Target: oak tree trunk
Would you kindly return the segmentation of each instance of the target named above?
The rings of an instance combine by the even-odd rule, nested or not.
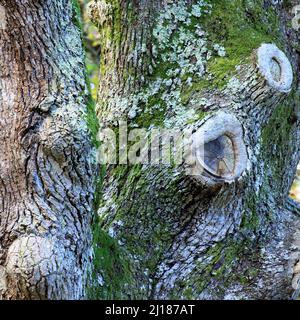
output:
[[[0,157],[0,298],[5,299],[25,299],[136,298],[255,299],[296,298],[299,290],[299,207],[287,197],[299,159],[299,57],[298,32],[291,27],[292,9],[296,1],[239,0],[175,1],[97,0],[90,4],[90,12],[101,33],[101,47],[100,84],[97,111],[101,124],[119,130],[118,121],[127,121],[130,129],[138,126],[148,130],[162,128],[193,129],[207,132],[215,139],[207,140],[204,146],[218,161],[212,157],[204,163],[205,170],[196,176],[186,175],[186,165],[119,165],[107,167],[103,187],[95,192],[94,181],[97,177],[90,133],[97,125],[91,123],[81,41],[74,4],[67,0],[43,1],[1,0],[5,15],[5,28],[0,29],[1,66],[0,73],[0,134],[3,142]],[[229,173],[218,167],[229,152],[234,160]],[[93,255],[91,245],[91,228],[94,199],[99,206],[97,220],[93,227]],[[94,261],[92,282],[86,288],[92,257]],[[190,143],[197,149],[198,139]]]

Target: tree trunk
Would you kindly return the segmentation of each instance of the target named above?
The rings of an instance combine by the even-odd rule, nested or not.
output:
[[[243,0],[170,1],[162,0],[98,0],[91,3],[90,12],[101,33],[101,49],[100,84],[97,111],[102,126],[113,128],[120,140],[118,144],[124,155],[124,136],[118,123],[127,121],[129,130],[142,126],[149,135],[153,129],[174,129],[193,133],[180,143],[187,147],[188,156],[183,163],[158,164],[148,163],[131,165],[123,156],[121,164],[108,166],[102,188],[94,195],[97,176],[91,134],[97,130],[85,80],[83,56],[76,6],[68,0],[39,1],[2,0],[0,10],[0,62],[0,135],[4,142],[0,156],[0,299],[80,299],[88,296],[94,298],[258,299],[297,298],[300,286],[299,223],[300,208],[287,197],[300,156],[299,139],[299,32],[291,27],[293,1]],[[94,269],[92,283],[86,288],[92,257],[91,227],[94,202],[98,205],[98,219],[93,228]]]
[[[96,175],[93,160],[93,149],[86,120],[90,117],[86,110],[88,94],[85,78],[84,58],[76,9],[70,0],[43,0],[39,1],[23,0],[1,0],[1,11],[5,21],[0,30],[0,128],[0,136],[2,143],[0,159],[0,299],[79,299],[85,296],[87,275],[91,262],[91,224],[94,188],[93,180]]]
[[[299,207],[287,197],[300,156],[299,139],[299,32],[291,28],[292,10],[297,1],[229,0],[183,1],[143,0],[97,0],[90,4],[90,14],[101,34],[101,48],[100,84],[97,108],[97,113],[103,127],[107,126],[119,132],[118,122],[127,121],[129,130],[138,127],[146,128],[148,134],[152,128],[188,129],[194,132],[206,132],[204,150],[210,150],[217,158],[201,163],[202,173],[193,165],[197,175],[186,174],[186,164],[153,166],[149,164],[126,165],[123,158],[121,164],[107,166],[99,209],[99,222],[94,231],[95,269],[90,295],[95,298],[216,299],[288,299],[296,296],[299,288]],[[226,146],[226,139],[230,139],[233,164],[229,174],[220,169],[220,155]],[[198,150],[196,135],[192,135],[192,150]]]

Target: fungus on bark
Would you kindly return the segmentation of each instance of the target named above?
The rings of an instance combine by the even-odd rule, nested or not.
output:
[[[195,162],[192,172],[193,176],[208,184],[217,184],[221,182],[231,182],[239,178],[246,168],[248,159],[245,145],[243,141],[243,130],[241,125],[236,117],[230,114],[223,112],[219,112],[207,120],[192,136],[192,152]]]

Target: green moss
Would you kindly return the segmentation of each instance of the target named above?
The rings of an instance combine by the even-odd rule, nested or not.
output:
[[[123,14],[122,2],[118,0],[107,0],[106,2],[110,7],[107,13],[106,12],[107,16],[104,23],[98,26],[99,31],[100,35],[100,41],[102,52],[104,58],[108,52],[115,54],[119,50],[115,49],[122,45],[122,35],[128,23],[133,23],[135,15],[133,8],[132,10],[133,5],[129,3],[126,9],[126,18]],[[113,56],[108,61],[105,59],[100,59],[100,74],[104,75],[114,69],[117,57]],[[125,70],[125,67],[123,71],[127,74],[124,73],[124,79],[128,78],[128,73],[131,70]]]
[[[86,104],[87,106],[86,119],[87,125],[89,129],[90,132],[93,145],[95,148],[99,148],[99,142],[97,138],[98,133],[99,129],[99,120],[96,114],[95,109],[95,103],[93,99],[89,93]]]
[[[108,40],[114,44],[112,45],[118,45],[120,44],[122,28],[122,21],[121,8],[120,1],[118,0],[107,0],[106,3],[111,6],[110,7],[109,12],[107,12],[106,22],[100,26],[99,25],[99,30],[101,34],[102,38],[102,44],[108,44],[107,40]]]
[[[208,64],[208,70],[214,77],[214,84],[221,88],[225,86],[227,82],[235,73],[236,66],[247,61],[254,49],[258,48],[263,42],[267,43],[271,42],[281,46],[281,37],[279,31],[280,22],[275,10],[271,7],[265,9],[263,0],[254,1],[246,0],[209,0],[208,2],[212,4],[212,10],[211,15],[206,16],[202,19],[201,23],[208,34],[209,38],[213,43],[217,43],[223,45],[226,50],[226,57],[215,57],[210,60]]]
[[[205,259],[197,263],[195,268],[189,277],[187,281],[180,281],[174,286],[173,295],[176,295],[176,298],[193,299],[198,298],[200,293],[204,291],[214,281],[217,286],[212,294],[223,298],[225,289],[234,283],[240,283],[243,285],[247,286],[258,273],[256,266],[249,264],[249,261],[244,259],[250,256],[256,261],[259,261],[259,250],[257,244],[253,243],[250,238],[243,237],[236,239],[229,235],[225,240],[209,248],[205,255]],[[243,273],[241,273],[239,269],[246,261],[246,263],[243,267]]]
[[[241,228],[242,232],[244,230],[248,232],[251,231],[255,231],[259,225],[259,217],[255,210],[250,210],[246,212],[245,212],[242,217]]]
[[[127,286],[130,286],[132,280],[131,275],[130,263],[125,252],[121,249],[118,243],[105,232],[101,228],[98,221],[94,224],[93,234],[94,244],[93,248],[94,250],[94,268],[92,276],[94,283],[88,289],[88,297],[91,299],[122,299]],[[101,281],[96,281],[101,277]]]
[[[193,97],[196,93],[197,94],[201,93],[204,89],[208,89],[210,85],[209,81],[206,79],[201,79],[203,80],[198,80],[194,82],[189,86],[188,85],[184,85],[181,90],[181,100],[183,105],[187,105]]]
[[[118,166],[109,174],[118,180],[118,185],[126,185],[126,188],[120,188],[120,194],[116,195],[114,201],[117,211],[114,221],[118,220],[123,222],[122,233],[120,237],[125,244],[128,252],[137,257],[142,257],[140,270],[148,269],[150,273],[155,271],[162,254],[171,243],[173,235],[172,230],[171,219],[167,219],[168,215],[173,216],[180,216],[180,194],[174,199],[173,195],[176,187],[176,181],[169,183],[167,188],[162,188],[158,193],[151,189],[147,175],[157,172],[156,181],[157,185],[165,183],[159,179],[164,179],[165,175],[161,174],[161,169],[154,169],[150,172],[142,169],[141,165],[129,166],[131,167]],[[162,207],[166,208],[163,213],[158,212],[157,207]],[[139,232],[141,224],[143,227],[143,233]],[[131,222],[136,220],[136,225]],[[170,168],[164,170],[173,170]],[[121,203],[119,199],[122,199]]]
[[[94,201],[94,212],[96,213],[99,208],[102,198],[103,184],[106,173],[106,167],[105,165],[101,165],[100,168],[98,176],[96,177],[96,181],[95,183],[96,187]]]
[[[163,127],[164,117],[165,119],[166,106],[164,101],[160,98],[160,94],[158,93],[159,94],[150,97],[147,103],[147,110],[149,111],[145,111],[138,115],[134,120],[135,123],[141,128],[147,128],[151,126],[149,125],[153,125],[157,127]],[[154,110],[153,106],[159,106],[159,109]]]
[[[293,98],[287,99],[283,101],[274,111],[271,117],[268,122],[263,128],[261,137],[262,141],[262,145],[265,149],[267,148],[272,153],[270,146],[275,145],[281,146],[288,142],[291,133],[292,127],[290,120],[293,113],[293,108],[290,103]],[[279,159],[273,159],[276,161]],[[278,155],[281,156],[283,155]]]
[[[280,187],[284,182],[282,178],[286,170],[289,170],[289,165],[290,159],[286,155],[286,151],[290,149],[290,137],[292,133],[294,122],[293,124],[293,119],[295,112],[294,106],[299,105],[299,97],[295,90],[274,110],[267,124],[262,129],[261,137],[262,153],[262,157],[264,160],[265,170],[266,172],[263,192],[265,197],[269,197],[267,196],[273,185]]]
[[[81,8],[78,0],[72,0],[72,7],[73,13],[72,20],[73,22],[77,27],[81,32],[83,28],[81,13]]]
[[[98,140],[98,134],[99,128],[100,126],[98,117],[97,117],[95,108],[96,106],[94,99],[92,97],[90,90],[90,84],[88,76],[87,78],[87,73],[85,73],[86,79],[86,84],[88,92],[89,93],[83,92],[83,96],[85,96],[86,109],[85,118],[86,123],[89,130],[92,144],[94,148],[98,149],[100,145],[99,141]]]
[[[193,295],[193,290],[190,288],[186,288],[185,290],[184,288],[183,295],[184,299],[189,300],[193,300],[194,296]]]
[[[251,232],[255,232],[257,228],[259,225],[260,219],[259,221],[259,216],[256,210],[257,210],[257,206],[259,205],[259,200],[255,193],[249,190],[247,193],[247,197],[245,201],[245,205],[246,211],[243,212],[241,224],[241,231],[247,233]]]

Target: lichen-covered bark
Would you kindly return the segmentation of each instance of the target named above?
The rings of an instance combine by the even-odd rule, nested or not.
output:
[[[90,229],[94,188],[93,181],[95,174],[89,131],[86,122],[86,107],[88,92],[85,80],[83,54],[80,32],[76,22],[77,17],[71,1],[63,0],[48,1],[18,0],[0,0],[5,12],[6,28],[0,29],[0,138],[2,142],[0,160],[0,299],[79,299],[84,297],[86,280],[91,260],[91,233]]]
[[[119,120],[128,120],[129,127],[160,128],[198,128],[221,110],[235,116],[244,128],[243,140],[248,154],[247,169],[240,178],[230,183],[207,185],[186,175],[183,167],[136,165],[108,166],[102,193],[103,197],[99,209],[99,224],[95,230],[96,267],[94,284],[91,293],[93,297],[103,298],[112,297],[133,298],[260,299],[291,298],[299,286],[299,240],[299,215],[295,203],[288,201],[288,194],[300,155],[299,142],[299,48],[297,41],[299,34],[290,27],[292,1],[218,1],[136,1],[98,0],[91,3],[90,12],[102,35],[102,56],[98,107],[97,111],[102,123],[115,127]],[[290,92],[281,92],[271,87],[258,69],[257,50],[263,43],[273,43],[286,54],[293,68],[294,82]]]

